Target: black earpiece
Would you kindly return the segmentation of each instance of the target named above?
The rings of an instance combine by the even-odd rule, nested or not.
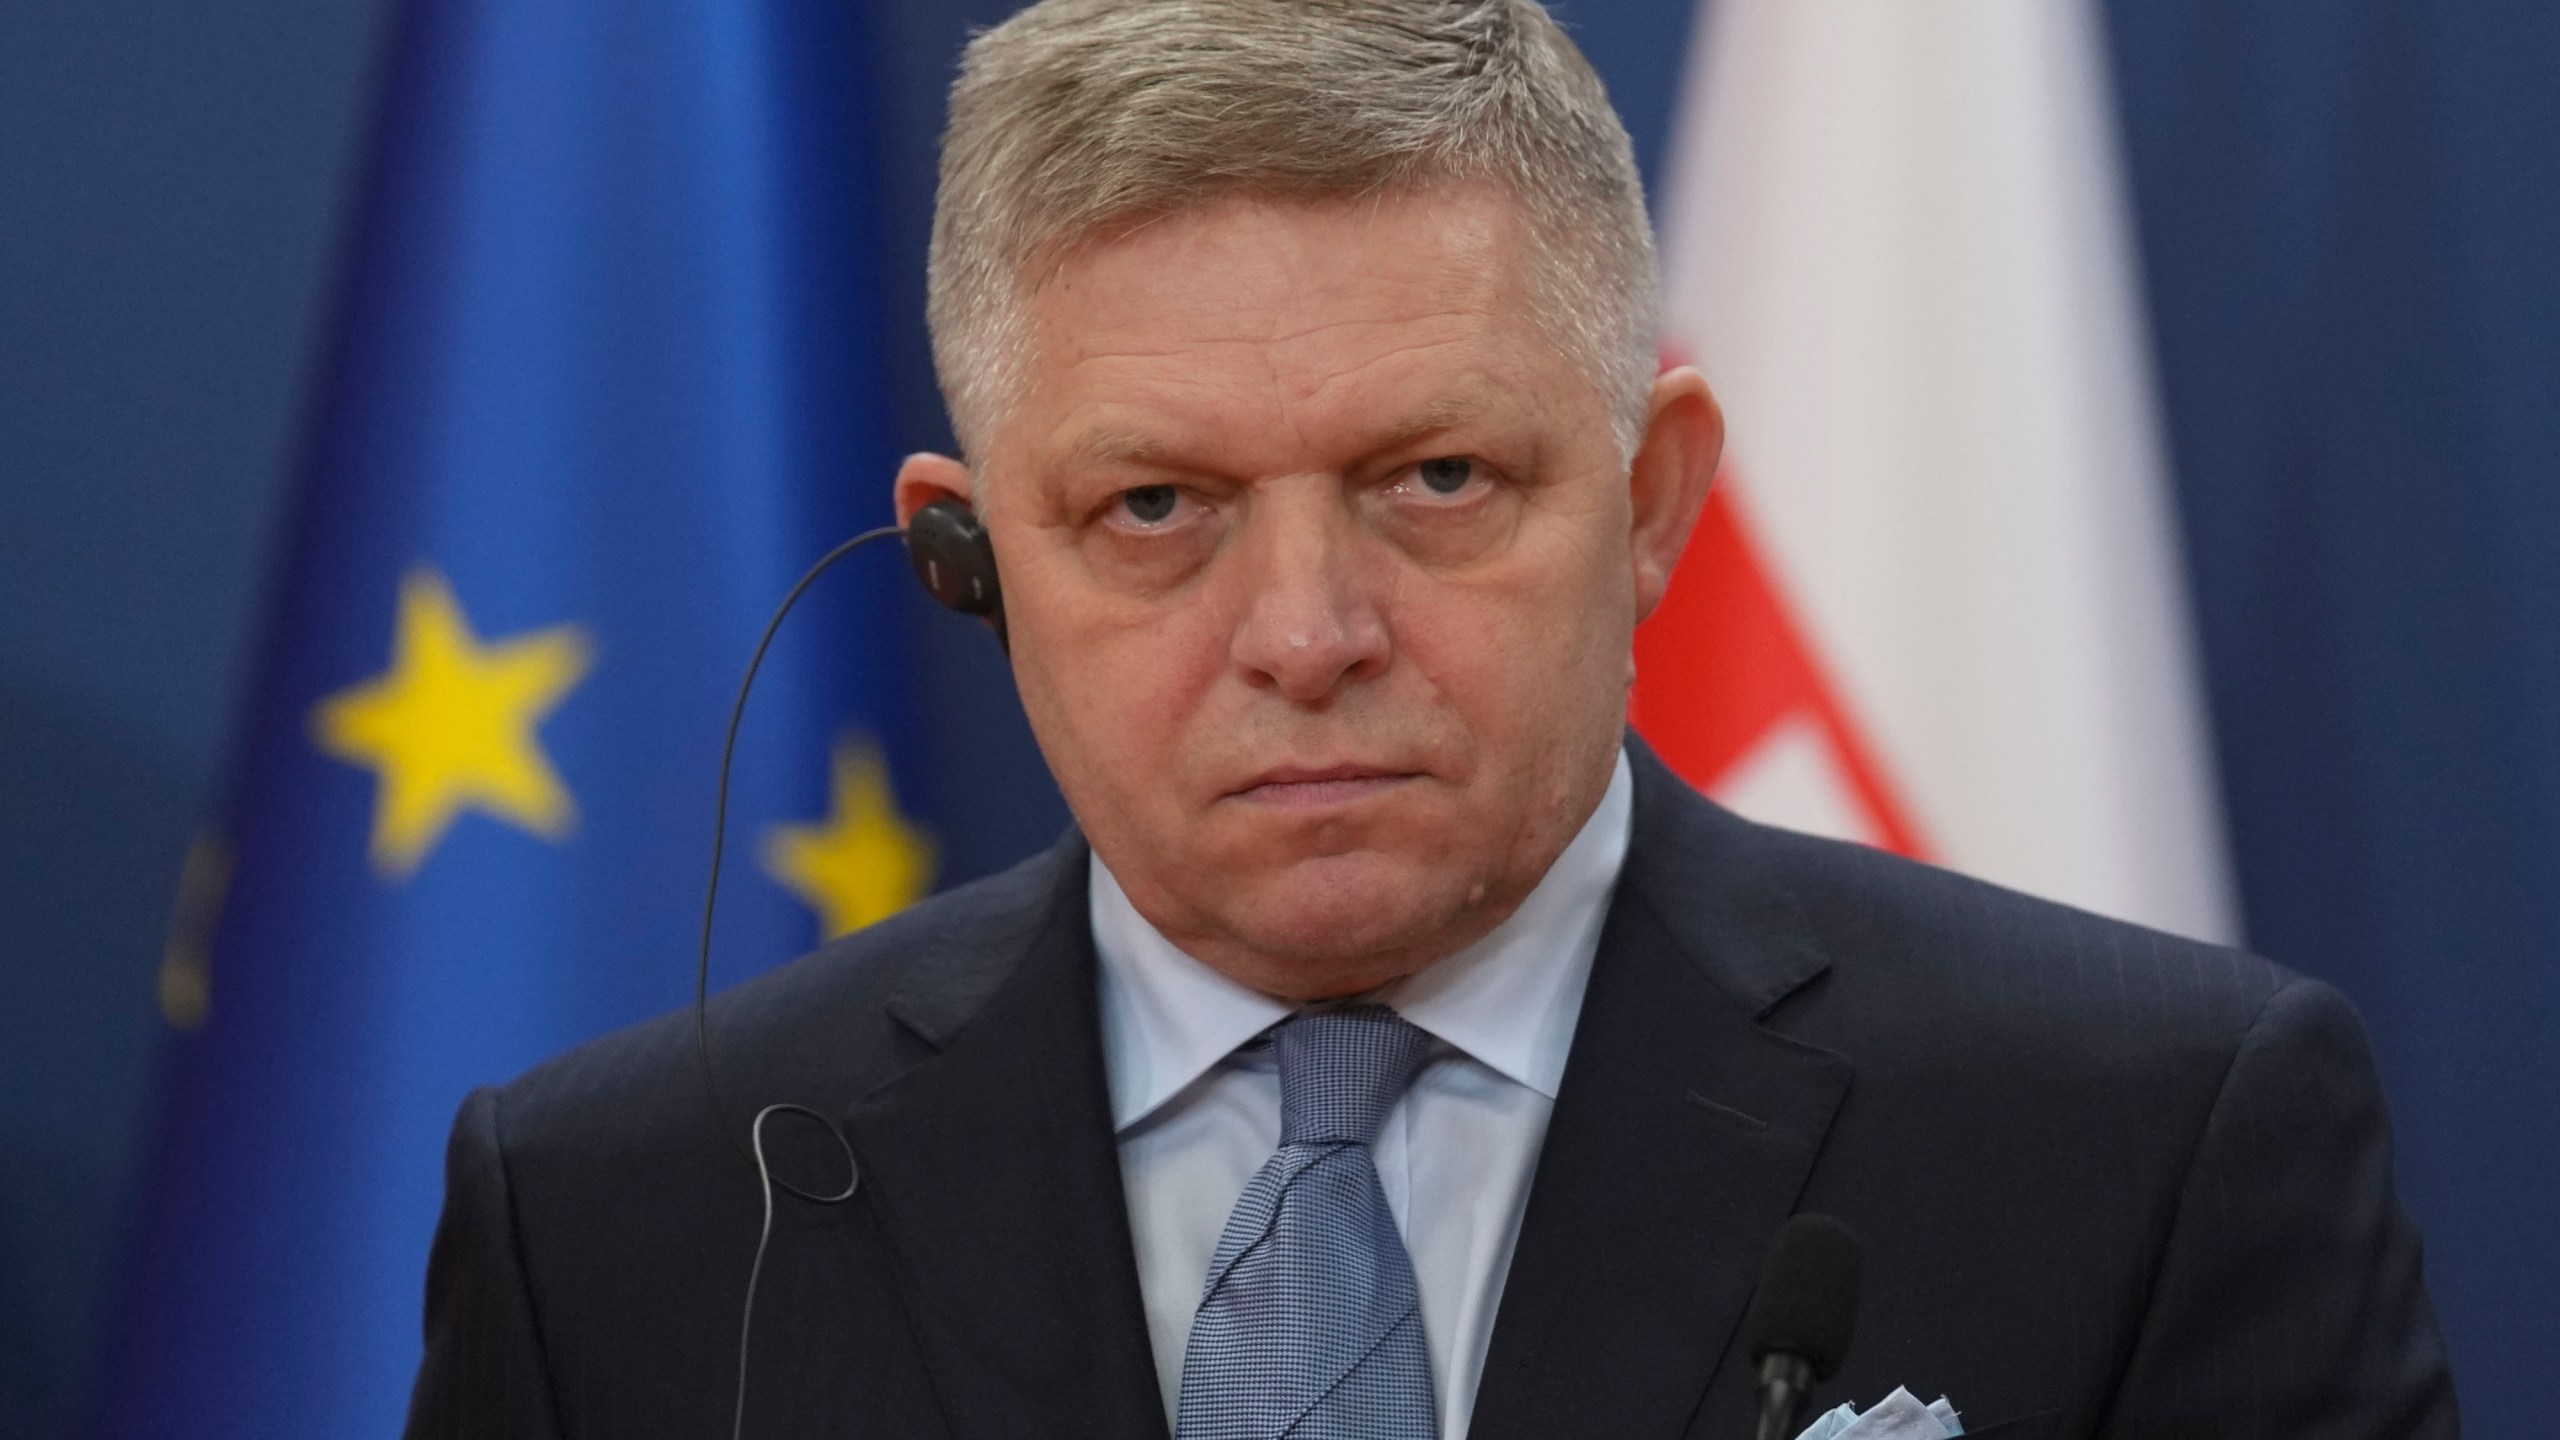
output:
[[[965,502],[947,495],[923,505],[908,522],[905,538],[909,560],[921,582],[940,604],[963,614],[991,618],[1002,630],[1002,598],[993,548],[985,526]]]

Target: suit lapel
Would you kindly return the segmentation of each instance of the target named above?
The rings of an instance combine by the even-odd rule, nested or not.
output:
[[[1631,738],[1637,785],[1633,844],[1603,935],[1501,1304],[1470,1432],[1483,1440],[1580,1435],[1671,1437],[1682,1433],[1731,1343],[1769,1237],[1793,1207],[1851,1079],[1846,1058],[1784,1037],[1758,1023],[1780,1000],[1818,977],[1828,964],[1793,898],[1757,864],[1750,828],[1706,804]]]
[[[892,1001],[892,1013],[938,1052],[853,1107],[847,1130],[863,1167],[863,1187],[894,1255],[930,1370],[957,1440],[1004,1436],[1163,1436],[1165,1423],[1137,1279],[1103,1070],[1081,841],[1062,851],[1044,913],[1031,918],[1011,971],[976,963],[918,966],[920,982]]]

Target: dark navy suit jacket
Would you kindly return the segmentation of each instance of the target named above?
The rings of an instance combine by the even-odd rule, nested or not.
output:
[[[1736,1333],[1766,1242],[1791,1211],[1838,1215],[1864,1239],[1866,1282],[1855,1347],[1817,1403],[1873,1402],[1897,1385],[1955,1401],[1973,1434],[2033,1436],[2451,1437],[2455,1402],[2413,1227],[2395,1198],[2388,1125],[2363,1030],[2336,992],[2257,958],[2101,919],[1860,848],[1751,825],[1700,799],[1635,743],[1635,822],[1493,1333],[1471,1435],[1487,1440],[1744,1436],[1754,1380]],[[451,1138],[447,1204],[427,1277],[426,1352],[409,1425],[413,1437],[713,1437],[727,1434],[761,1193],[741,1147],[756,1108],[787,1100],[839,1117],[862,1166],[858,1197],[833,1208],[781,1197],[754,1322],[745,1429],[750,1436],[1165,1437],[1107,1103],[1080,838],[1009,872],[943,895],[718,998],[710,1010],[720,1098],[707,1099],[686,1014],[593,1043],[465,1102]],[[807,1190],[840,1185],[845,1158],[824,1129],[785,1117],[772,1130],[777,1168]]]

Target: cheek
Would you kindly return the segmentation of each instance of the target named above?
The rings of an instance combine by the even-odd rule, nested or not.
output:
[[[1487,758],[1506,757],[1514,768],[1538,769],[1552,763],[1559,745],[1578,751],[1591,732],[1613,737],[1622,724],[1628,651],[1631,643],[1632,601],[1623,567],[1613,571],[1588,547],[1558,547],[1460,582],[1416,578],[1402,589],[1398,630],[1405,655],[1486,744]]]
[[[1013,625],[1016,678],[1029,720],[1072,805],[1124,812],[1140,809],[1187,757],[1182,738],[1219,671],[1224,643],[1195,611],[1134,604],[1128,598],[1079,585],[1034,585],[1025,586],[1020,616]]]

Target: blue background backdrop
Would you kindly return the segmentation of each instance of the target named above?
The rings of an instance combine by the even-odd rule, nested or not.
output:
[[[2478,1434],[2533,1434],[2560,1403],[2560,1352],[2547,1304],[2560,1279],[2560,903],[2560,137],[2560,8],[2527,0],[2109,0],[2119,103],[2249,933],[2258,949],[2345,986],[2372,1022],[2401,1129],[2403,1190],[2430,1235],[2430,1275]],[[217,789],[281,492],[327,321],[332,256],[367,117],[382,0],[21,0],[0,10],[0,1433],[48,1438],[74,1431],[140,1161],[160,1033],[153,979],[179,858]],[[943,87],[963,35],[1011,6],[884,0],[871,104],[888,150],[893,384],[903,446],[945,441],[921,331],[921,264]],[[986,871],[1048,837],[1060,818],[990,646],[935,647],[922,808],[943,817],[946,882]],[[1689,20],[1687,0],[1584,0],[1559,6],[1614,89],[1649,172],[1659,155]],[[910,601],[903,626],[945,624]]]

